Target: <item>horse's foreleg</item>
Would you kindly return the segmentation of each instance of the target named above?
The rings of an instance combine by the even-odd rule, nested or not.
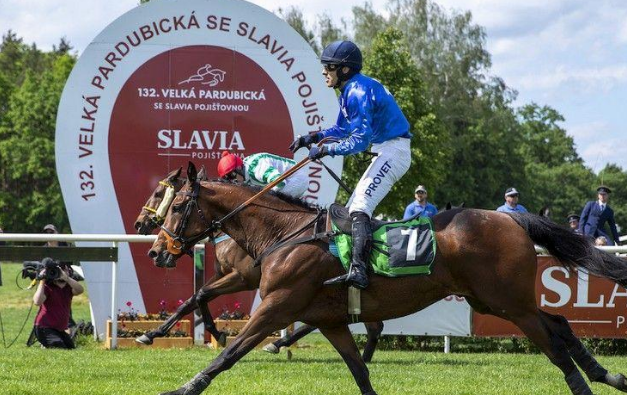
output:
[[[243,280],[237,271],[233,271],[225,276],[211,280],[201,287],[197,294],[198,307],[199,307],[205,328],[218,342],[222,346],[226,346],[226,333],[219,331],[216,326],[207,304],[218,296],[243,291],[251,289]]]
[[[383,330],[384,325],[382,321],[376,322],[364,323],[367,330],[367,342],[364,349],[362,356],[365,363],[371,362],[374,352],[378,343],[378,341]]]
[[[328,339],[344,360],[352,374],[362,394],[369,395],[376,395],[372,387],[370,382],[368,369],[360,354],[356,344],[348,326],[340,326],[340,327],[320,329],[324,336]]]
[[[308,324],[303,324],[290,334],[289,333],[285,336],[278,340],[265,346],[263,349],[264,351],[275,354],[279,353],[281,347],[288,347],[312,332],[317,328]]]
[[[152,345],[154,338],[165,336],[172,327],[181,319],[186,315],[194,311],[198,306],[196,295],[194,295],[191,297],[178,307],[174,314],[173,314],[160,326],[156,329],[148,332],[136,338],[136,342],[148,345]]]
[[[573,359],[581,368],[591,382],[599,382],[604,383],[624,392],[627,392],[627,382],[623,374],[612,375],[594,358],[578,338],[574,334],[567,320],[562,316],[554,315],[541,311],[542,316],[546,324],[554,330],[564,341],[570,354]]]
[[[286,322],[279,318],[284,315],[275,312],[277,304],[266,301],[270,298],[266,297],[260,306],[255,312],[246,325],[230,345],[228,345],[208,367],[199,373],[191,380],[176,391],[167,392],[160,395],[197,395],[204,391],[218,374],[230,368],[264,339],[270,335],[275,331],[286,327],[292,320]]]

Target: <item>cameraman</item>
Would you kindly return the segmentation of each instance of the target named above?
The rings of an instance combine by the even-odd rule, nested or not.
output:
[[[79,295],[84,292],[83,287],[75,280],[69,276],[69,270],[67,265],[58,266],[59,275],[58,278],[51,280],[46,278],[46,271],[52,271],[54,266],[59,265],[50,258],[45,258],[42,262],[45,268],[40,274],[41,280],[37,290],[33,297],[34,304],[41,307],[35,319],[35,333],[38,340],[45,348],[62,348],[71,349],[76,348],[68,333],[65,332],[70,318],[70,311],[72,299],[74,295]]]

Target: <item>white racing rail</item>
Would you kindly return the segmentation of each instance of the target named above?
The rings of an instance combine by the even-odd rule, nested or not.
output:
[[[41,242],[54,241],[77,242],[107,242],[112,243],[112,247],[117,248],[119,242],[134,243],[152,243],[157,239],[157,235],[130,235],[108,234],[46,234],[48,233],[38,234],[0,233],[0,241],[9,242]],[[117,284],[117,261],[111,261],[112,266],[111,309],[112,330],[111,337],[111,349],[117,348],[117,315],[116,306]],[[209,239],[205,239],[196,245],[204,248],[204,243]]]
[[[23,234],[0,233],[0,241],[11,242],[41,242],[54,241],[77,242],[111,242],[113,247],[117,248],[118,244],[122,242],[131,243],[153,243],[157,237],[156,235],[129,235],[107,234]],[[112,332],[111,349],[115,349],[117,345],[117,319],[116,304],[117,282],[117,261],[112,261],[112,286],[111,290],[112,302],[112,309],[111,313],[112,323]],[[627,254],[627,246],[603,246],[597,248],[610,253],[614,253]],[[539,246],[535,246],[536,253],[543,255],[549,255],[545,249]],[[445,352],[448,352],[450,348],[450,340],[447,335],[445,338]],[[208,242],[208,239],[204,239],[196,245],[204,248],[204,243]],[[627,239],[627,236],[621,236],[620,241]]]

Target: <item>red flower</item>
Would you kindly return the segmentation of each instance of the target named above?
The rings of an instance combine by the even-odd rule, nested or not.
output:
[[[165,308],[166,304],[166,301],[165,300],[161,300],[159,303],[162,308]]]
[[[176,325],[177,329],[178,328],[181,326],[181,322],[177,322]]]
[[[132,302],[131,301],[127,301],[126,304],[129,308],[130,307],[132,306]]]
[[[239,310],[242,306],[242,303],[240,302],[235,302],[234,304],[235,310]]]
[[[177,302],[177,306],[179,306],[183,304],[185,302],[181,299],[180,298]]]

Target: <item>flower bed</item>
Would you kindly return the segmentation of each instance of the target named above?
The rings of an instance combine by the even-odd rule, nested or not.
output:
[[[141,320],[137,321],[118,321],[118,331],[117,346],[122,348],[129,347],[142,347],[140,343],[135,342],[135,338],[151,330],[155,329],[165,322],[161,320]],[[181,320],[175,326],[165,337],[155,338],[152,348],[168,348],[173,347],[182,348],[191,347],[194,341],[190,335],[191,324],[189,320]],[[111,340],[112,322],[107,319],[106,338],[105,348],[111,348]]]
[[[117,346],[121,348],[134,347],[141,347],[142,345],[134,340],[144,334],[161,326],[170,315],[165,309],[166,306],[165,301],[160,302],[162,309],[158,314],[140,314],[134,310],[130,301],[125,304],[130,308],[128,312],[118,312],[117,339]],[[191,335],[191,324],[189,320],[181,320],[163,337],[155,338],[151,347],[156,348],[171,348],[169,347],[182,348],[190,347],[194,344]],[[111,320],[107,320],[105,348],[111,348],[111,340],[112,324]]]

